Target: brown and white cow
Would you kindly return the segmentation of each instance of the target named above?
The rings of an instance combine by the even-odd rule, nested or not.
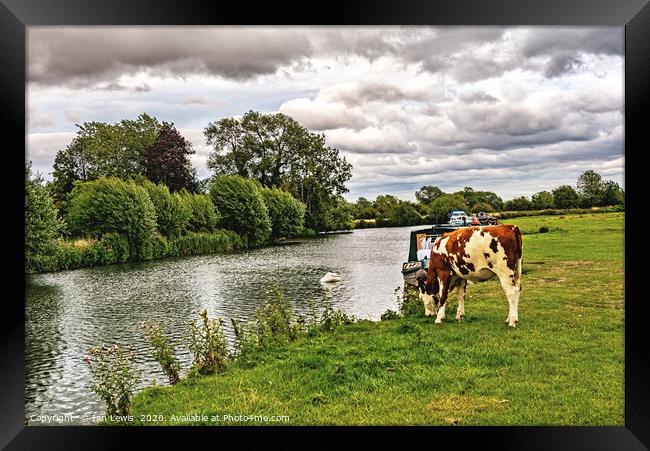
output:
[[[451,290],[456,289],[459,303],[456,317],[459,321],[464,315],[464,305],[467,282],[473,283],[498,277],[509,303],[509,313],[505,323],[514,328],[518,320],[518,303],[521,290],[522,252],[522,235],[518,226],[508,225],[463,228],[445,234],[436,239],[431,250],[428,271],[421,270],[416,274],[421,297],[425,305],[425,315],[434,315],[432,300],[439,306],[435,323],[441,323],[445,316],[445,308],[448,295]]]

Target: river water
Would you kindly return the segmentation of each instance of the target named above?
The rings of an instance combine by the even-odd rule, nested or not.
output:
[[[334,307],[358,318],[376,320],[388,309],[396,309],[395,288],[402,285],[401,264],[408,257],[409,231],[419,227],[401,227],[357,230],[349,234],[330,235],[300,240],[300,244],[270,247],[234,254],[185,257],[28,276],[26,284],[26,416],[32,424],[41,424],[35,416],[65,416],[66,424],[93,424],[104,411],[103,403],[90,391],[91,377],[83,359],[91,347],[104,344],[133,345],[138,352],[137,365],[143,375],[142,387],[156,383],[165,384],[166,380],[157,363],[147,356],[149,348],[138,325],[144,320],[160,321],[171,335],[180,339],[187,331],[187,324],[206,308],[210,316],[226,318],[226,332],[232,339],[229,318],[248,321],[257,307],[269,300],[275,285],[279,285],[296,314],[308,314],[314,302],[318,305],[326,297]],[[318,281],[327,271],[341,274],[341,282],[323,285]],[[181,348],[180,357],[186,369],[190,361],[189,354]]]

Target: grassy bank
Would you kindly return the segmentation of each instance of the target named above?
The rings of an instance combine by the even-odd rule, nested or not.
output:
[[[506,299],[496,280],[469,286],[464,322],[453,321],[457,303],[452,299],[445,323],[439,326],[420,315],[379,322],[362,321],[237,360],[221,374],[184,380],[175,387],[154,387],[143,391],[135,397],[133,413],[137,424],[143,415],[162,415],[162,421],[142,424],[243,424],[232,420],[223,421],[223,415],[246,415],[289,416],[289,422],[271,423],[250,420],[246,424],[311,424],[622,425],[624,421],[624,294],[623,249],[624,225],[622,212],[578,215],[525,217],[509,220],[524,230],[524,270],[518,328],[510,329],[502,322],[507,313]],[[205,414],[209,420],[188,422],[175,416]],[[549,233],[538,233],[541,226],[549,227]],[[212,422],[212,415],[219,415],[219,421]]]

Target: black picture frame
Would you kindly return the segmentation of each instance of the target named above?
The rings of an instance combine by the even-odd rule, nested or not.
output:
[[[26,27],[40,25],[202,25],[207,24],[404,25],[581,25],[625,27],[625,188],[626,192],[625,275],[625,427],[507,427],[429,428],[342,428],[363,434],[363,438],[382,441],[398,435],[414,445],[416,438],[431,446],[441,446],[440,438],[452,439],[455,446],[466,444],[468,439],[479,440],[481,448],[516,449],[647,449],[650,445],[650,360],[641,286],[644,269],[641,256],[645,249],[642,232],[642,207],[639,202],[644,169],[642,158],[645,142],[643,117],[648,116],[650,76],[650,7],[647,0],[464,0],[402,0],[398,2],[385,0],[347,2],[338,0],[317,4],[305,2],[266,2],[259,5],[236,1],[120,0],[107,1],[69,0],[0,0],[0,91],[5,167],[0,181],[5,198],[5,213],[0,221],[6,255],[5,286],[4,294],[0,348],[0,416],[0,447],[11,449],[106,449],[128,448],[142,434],[149,440],[170,444],[171,435],[184,439],[205,433],[215,441],[215,430],[208,428],[121,428],[88,426],[24,427],[24,291],[23,248],[21,239],[24,235],[23,188],[24,155],[17,150],[25,146]],[[267,446],[279,445],[336,446],[341,442],[331,428],[246,428],[219,429],[219,439],[210,446],[225,446],[224,435],[239,441],[244,449],[252,431],[262,437]]]

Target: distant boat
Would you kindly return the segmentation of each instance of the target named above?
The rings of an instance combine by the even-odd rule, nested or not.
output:
[[[332,272],[328,272],[320,279],[320,283],[328,283],[337,282],[341,280],[340,274]]]

